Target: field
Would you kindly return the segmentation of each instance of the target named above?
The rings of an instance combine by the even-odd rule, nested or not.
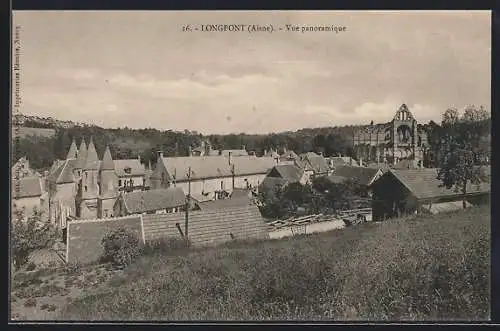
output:
[[[232,244],[215,248],[195,251],[154,252],[144,256],[124,270],[111,270],[105,267],[90,267],[86,270],[69,270],[41,275],[21,273],[14,277],[13,291],[13,311],[20,318],[90,320],[353,320],[488,320],[490,310],[490,212],[489,205],[455,213],[393,220],[382,223],[367,223],[326,233],[308,235],[286,239]]]

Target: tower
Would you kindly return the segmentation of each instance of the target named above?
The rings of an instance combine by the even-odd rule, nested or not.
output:
[[[66,159],[76,159],[77,157],[78,150],[77,149],[76,143],[74,137],[73,139],[66,157]]]
[[[117,196],[118,178],[116,174],[114,164],[109,147],[107,145],[100,165],[99,174],[99,200],[98,217],[113,217],[113,206]]]
[[[417,125],[416,121],[411,113],[407,108],[406,104],[402,104],[394,116],[393,123],[392,146],[393,150],[394,164],[395,164],[402,159],[408,159],[415,160],[415,143],[417,132]]]
[[[98,215],[98,198],[99,194],[98,181],[99,168],[100,166],[96,150],[92,139],[91,137],[87,150],[85,164],[82,169],[82,196],[80,204],[80,218],[96,218]]]

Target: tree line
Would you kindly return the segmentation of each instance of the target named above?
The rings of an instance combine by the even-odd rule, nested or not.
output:
[[[87,142],[92,138],[99,156],[102,157],[105,147],[109,145],[113,158],[118,159],[141,157],[143,164],[156,163],[157,151],[163,151],[165,156],[187,156],[189,152],[189,147],[201,146],[202,139],[210,142],[214,149],[241,149],[243,144],[247,150],[254,151],[258,155],[262,155],[265,151],[276,150],[281,153],[285,149],[292,150],[298,154],[310,151],[321,153],[326,156],[342,155],[355,157],[352,144],[354,130],[361,126],[326,127],[322,128],[307,128],[292,132],[273,133],[260,135],[243,133],[222,135],[209,135],[205,136],[195,131],[162,131],[150,128],[142,129],[121,128],[113,129],[107,129],[92,125],[84,126],[76,125],[72,127],[55,127],[56,131],[53,137],[28,136],[23,138],[16,138],[13,144],[13,162],[26,155],[35,169],[48,169],[56,159],[64,159],[74,137],[79,145],[83,136]],[[429,167],[436,167],[440,159],[439,151],[442,137],[447,134],[446,126],[431,121],[421,127],[427,132],[429,144],[429,156],[424,164]],[[31,119],[30,125],[35,125],[36,121]],[[484,123],[489,123],[490,119],[486,118]],[[471,108],[478,112],[482,109]],[[484,127],[483,134],[488,130]]]

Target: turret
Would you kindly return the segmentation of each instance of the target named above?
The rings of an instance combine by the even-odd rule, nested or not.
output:
[[[69,149],[68,153],[66,157],[66,159],[76,159],[77,157],[78,152],[76,144],[74,137],[73,139]]]
[[[113,161],[109,147],[107,145],[100,166],[100,195],[102,198],[115,197],[118,187],[117,183],[118,179],[115,170],[114,162]]]
[[[99,194],[98,182],[99,162],[97,154],[92,138],[91,137],[88,147],[87,151],[87,155],[83,169],[83,176],[82,180],[83,190],[83,199],[92,199],[96,198]]]

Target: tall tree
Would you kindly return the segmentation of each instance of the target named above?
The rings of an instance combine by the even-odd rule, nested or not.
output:
[[[482,137],[487,133],[485,123],[487,116],[483,108],[477,109],[472,106],[466,109],[462,118],[456,109],[449,109],[443,114],[442,129],[442,135],[439,145],[439,166],[438,179],[441,179],[443,187],[452,188],[462,194],[463,208],[466,208],[467,200],[467,186],[471,184],[478,184],[485,179],[481,177],[481,166],[487,162],[485,156],[488,151],[482,143]]]

